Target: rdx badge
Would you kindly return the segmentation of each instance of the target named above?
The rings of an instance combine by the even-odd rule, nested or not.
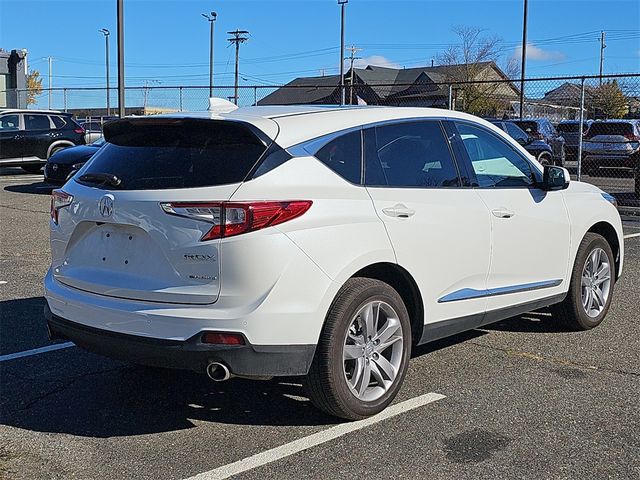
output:
[[[185,254],[184,257],[186,260],[197,261],[214,261],[215,259],[215,255],[205,254]]]

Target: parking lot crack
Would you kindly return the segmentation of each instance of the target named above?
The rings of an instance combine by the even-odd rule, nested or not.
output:
[[[629,376],[640,377],[640,372],[634,372],[586,364],[567,359],[548,357],[538,354],[529,352],[506,348],[497,347],[480,343],[479,342],[469,341],[468,343],[478,347],[501,352],[508,356],[514,356],[531,360],[538,362],[571,367],[594,371],[602,371],[615,374]]]
[[[58,386],[39,395],[17,409],[23,411],[31,408],[38,403],[48,398],[64,391],[78,381],[95,375],[99,375],[116,371],[122,370],[126,367],[118,367],[114,368],[90,372],[85,373],[72,378],[64,382],[59,382]]]
[[[34,210],[26,208],[13,206],[7,205],[1,205],[0,203],[0,208],[5,208],[13,210],[28,212],[33,213],[45,213],[45,214],[49,213],[49,211],[39,210]]]

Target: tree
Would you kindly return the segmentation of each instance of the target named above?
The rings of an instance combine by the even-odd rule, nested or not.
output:
[[[38,70],[32,70],[27,74],[26,79],[27,92],[26,97],[26,105],[34,105],[37,101],[36,97],[42,93],[42,79]]]
[[[499,45],[500,39],[494,36],[486,37],[482,35],[482,30],[474,27],[457,26],[452,29],[460,40],[459,44],[451,46],[438,56],[438,63],[450,66],[449,79],[454,82],[460,82],[460,85],[453,86],[462,103],[462,109],[470,113],[481,115],[494,115],[505,107],[504,96],[504,88],[511,89],[511,86],[503,83],[472,83],[484,78],[489,81],[492,77],[486,77],[487,62],[496,62],[499,56],[500,50]],[[512,62],[508,65],[509,73],[517,68],[517,62]]]
[[[615,79],[613,81],[604,83],[595,89],[593,94],[594,100],[594,104],[597,114],[606,118],[621,118],[628,112],[628,105],[627,100],[618,83]]]

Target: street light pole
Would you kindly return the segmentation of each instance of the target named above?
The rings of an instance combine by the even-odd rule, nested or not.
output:
[[[110,83],[110,78],[109,55],[109,41],[110,31],[104,28],[98,31],[103,34],[105,38],[105,56],[106,78],[106,108],[107,116],[111,116],[110,103],[110,93],[109,89]]]
[[[117,0],[117,52],[118,74],[118,114],[121,119],[125,116],[125,88],[124,55],[124,0]]]
[[[210,25],[210,56],[209,60],[210,64],[209,73],[209,98],[213,97],[214,73],[214,40],[215,22],[217,18],[217,13],[213,11],[208,14],[202,14],[202,16],[208,20]]]
[[[340,94],[340,104],[343,105],[345,104],[345,88],[344,77],[345,37],[345,21],[346,5],[348,2],[348,0],[338,0],[338,4],[340,5],[341,9],[341,34],[340,57],[340,78],[339,82]]]
[[[525,76],[526,57],[527,37],[527,27],[528,5],[528,0],[524,0],[523,30],[522,50],[521,65],[520,92],[520,101],[519,118],[522,119],[523,118],[524,100]]]

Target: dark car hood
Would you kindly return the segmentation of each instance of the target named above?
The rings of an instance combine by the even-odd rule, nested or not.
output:
[[[101,146],[96,146],[89,144],[91,145],[84,145],[67,148],[60,151],[51,156],[48,162],[50,163],[65,164],[74,164],[86,161],[94,154],[95,154]]]

